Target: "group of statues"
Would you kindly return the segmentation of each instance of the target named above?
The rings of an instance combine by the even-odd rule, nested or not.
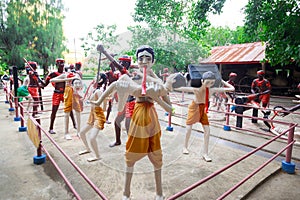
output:
[[[155,60],[154,50],[149,46],[145,45],[138,48],[136,52],[136,56],[138,68],[132,75],[128,73],[120,76],[118,80],[114,82],[100,95],[89,101],[97,108],[101,108],[100,106],[108,96],[116,92],[118,96],[118,113],[123,112],[128,102],[128,99],[135,99],[135,103],[130,116],[130,124],[127,131],[128,136],[126,144],[125,159],[126,163],[125,176],[125,182],[123,195],[123,199],[130,199],[130,185],[134,169],[135,163],[147,155],[154,169],[156,188],[156,199],[163,199],[162,185],[161,180],[161,170],[163,163],[162,159],[161,136],[161,128],[158,120],[158,116],[154,106],[155,102],[167,112],[172,113],[172,105],[168,94],[174,90],[190,92],[194,92],[194,99],[191,105],[189,106],[186,138],[183,153],[188,154],[187,146],[190,134],[192,129],[192,125],[198,122],[202,123],[204,131],[204,140],[203,159],[208,162],[212,160],[208,154],[209,128],[207,113],[208,100],[211,95],[216,92],[223,92],[234,91],[234,87],[224,81],[225,87],[217,88],[213,88],[216,79],[214,74],[210,71],[203,73],[202,84],[200,88],[187,87],[184,77],[179,73],[170,75],[166,78],[165,83],[152,71],[151,67],[153,66]],[[98,50],[102,53],[107,54],[102,45],[98,45]],[[122,142],[117,139],[114,145],[118,145]],[[88,145],[84,152],[90,152]],[[103,125],[106,120],[103,119],[101,121]],[[95,160],[99,158],[96,151],[96,155]],[[144,84],[147,87],[143,88]]]
[[[111,71],[97,74],[92,83],[93,93],[86,99],[91,103],[91,108],[88,120],[85,125],[81,127],[81,118],[80,114],[83,109],[83,99],[86,97],[81,94],[82,86],[82,75],[80,71],[81,63],[79,68],[64,71],[64,59],[56,59],[57,71],[49,74],[46,78],[44,82],[39,82],[34,78],[29,78],[28,91],[32,94],[32,98],[37,101],[38,96],[36,88],[45,87],[50,83],[54,85],[54,90],[52,98],[52,110],[50,119],[49,134],[55,134],[53,127],[57,111],[61,102],[64,102],[64,122],[65,126],[64,131],[66,140],[72,140],[69,131],[69,120],[74,118],[73,110],[75,111],[76,121],[73,125],[77,130],[77,136],[80,137],[86,149],[79,152],[80,155],[92,153],[92,157],[87,159],[90,162],[100,160],[99,147],[96,139],[99,133],[104,130],[105,123],[109,123],[108,118],[111,109],[113,97],[118,98],[118,113],[114,121],[115,133],[115,142],[111,143],[110,147],[121,145],[121,123],[125,118],[125,124],[128,137],[126,143],[125,160],[126,164],[125,175],[125,181],[123,195],[123,199],[130,199],[131,192],[130,189],[131,181],[134,170],[135,163],[147,155],[154,169],[156,188],[156,200],[163,199],[161,172],[163,161],[162,159],[163,155],[161,144],[161,129],[154,103],[156,103],[164,109],[167,113],[172,113],[172,104],[169,95],[173,90],[192,93],[194,97],[191,103],[188,107],[188,115],[186,121],[186,133],[182,153],[189,154],[188,145],[193,125],[197,123],[201,123],[204,131],[204,139],[202,153],[202,158],[207,162],[211,162],[212,159],[208,151],[210,132],[209,122],[207,113],[209,104],[209,99],[212,95],[220,93],[233,93],[235,89],[234,84],[229,81],[221,80],[222,87],[213,87],[217,78],[214,73],[210,71],[203,73],[200,87],[191,87],[186,85],[185,79],[180,73],[170,74],[164,70],[164,80],[162,80],[153,72],[152,67],[155,62],[155,53],[152,47],[145,45],[139,47],[136,52],[136,57],[138,68],[133,72],[129,73],[129,68],[131,64],[131,58],[127,56],[123,56],[118,59],[118,62],[106,51],[102,45],[98,45],[97,50],[105,55],[111,62]],[[262,93],[260,97],[263,102],[264,108],[269,99],[270,87],[263,77],[263,71],[258,71],[258,79],[253,82],[253,90],[263,85],[266,91],[258,91]],[[102,106],[109,97],[107,113]],[[32,64],[32,72],[29,73],[29,77],[37,75]],[[36,107],[33,107],[33,115],[36,115],[37,111]],[[235,78],[236,74],[232,72],[231,77]],[[34,88],[30,88],[34,82],[35,84]],[[91,134],[87,138],[87,132]],[[118,73],[115,72],[117,68]],[[89,142],[86,140],[90,138]]]

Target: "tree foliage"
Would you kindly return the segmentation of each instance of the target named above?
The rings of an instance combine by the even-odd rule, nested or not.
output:
[[[85,53],[85,56],[89,55],[87,54],[94,50],[95,51],[98,44],[105,44],[106,46],[106,48],[110,48],[111,45],[116,45],[117,43],[118,36],[116,34],[115,36],[116,27],[117,29],[116,25],[105,26],[105,25],[100,23],[100,24],[93,28],[93,30],[88,33],[86,37],[80,39],[83,43],[81,46],[83,49]]]
[[[97,67],[99,63],[99,54],[96,49],[98,44],[104,44],[106,49],[108,49],[112,46],[114,45],[114,46],[118,45],[117,41],[118,37],[115,33],[117,27],[114,25],[107,26],[103,24],[100,23],[100,24],[93,28],[93,30],[88,33],[86,37],[80,39],[82,43],[81,47],[83,50],[87,58],[87,62],[85,63],[85,67],[88,68],[93,69],[97,69]],[[105,60],[106,61],[102,61],[101,67],[103,71],[111,69],[109,67],[109,62]]]
[[[154,71],[157,73],[164,68],[169,68],[171,72],[184,71],[187,65],[193,63],[198,63],[200,59],[206,56],[208,51],[205,47],[201,46],[198,41],[193,40],[186,38],[184,38],[170,30],[160,27],[144,28],[140,26],[135,26],[128,29],[133,33],[133,37],[131,43],[130,43],[133,50],[126,53],[130,55],[134,55],[135,49],[137,49],[140,45],[145,44],[149,45],[153,47],[155,51],[155,59],[156,61],[153,67]]]
[[[155,49],[157,57],[154,67],[156,73],[166,67],[171,68],[171,71],[184,71],[187,65],[193,63],[198,63],[200,59],[207,56],[210,46],[204,41],[202,39],[205,34],[207,29],[210,25],[208,18],[208,13],[220,13],[225,0],[163,0],[159,1],[147,0],[137,0],[135,10],[133,17],[136,22],[142,22],[148,25],[145,27],[138,26],[129,28],[133,33],[132,47],[135,48],[142,44],[149,44]]]
[[[234,30],[233,30],[228,27],[209,27],[206,32],[206,33],[202,38],[203,41],[210,47],[219,46],[223,46],[235,44],[240,44],[244,43],[251,42],[251,38],[246,37],[244,33],[244,28],[242,27],[238,27]]]
[[[32,0],[28,1],[24,0],[8,0],[1,3],[0,29],[1,33],[0,38],[0,45],[2,49],[1,55],[2,61],[10,65],[14,65],[23,68],[24,66],[23,56],[28,60],[32,60],[37,62],[44,67],[47,73],[47,66],[54,62],[57,57],[61,57],[62,53],[65,49],[63,42],[65,39],[63,35],[62,22],[64,18],[62,14],[63,6],[60,0],[42,1],[44,0]]]
[[[254,40],[259,41],[267,42],[266,57],[271,64],[274,65],[280,64],[283,65],[287,65],[294,61],[299,65],[300,61],[300,25],[300,4],[299,0],[249,0],[248,4],[245,10],[246,15],[245,24],[245,33]]]
[[[194,40],[199,40],[204,33],[206,28],[210,26],[210,24],[207,18],[209,13],[220,13],[223,6],[226,0],[197,0],[199,1],[191,0],[150,0],[137,0],[136,5],[135,12],[133,17],[136,22],[143,22],[147,23],[151,27],[163,27],[170,30],[175,31],[177,34],[184,35]]]

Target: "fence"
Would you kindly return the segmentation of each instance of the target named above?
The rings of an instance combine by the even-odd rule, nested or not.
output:
[[[225,125],[223,124],[225,132],[233,129],[249,131],[257,134],[261,134],[261,132],[246,129],[230,124],[230,117],[240,117],[281,124],[289,126],[286,130],[273,137],[268,141],[262,145],[254,149],[240,158],[227,165],[183,190],[166,199],[177,199],[195,188],[207,182],[218,175],[236,165],[240,162],[246,159],[278,139],[286,139],[287,143],[285,147],[281,149],[267,161],[241,180],[217,199],[223,199],[252,177],[276,158],[286,151],[286,156],[284,161],[282,161],[282,169],[289,173],[294,173],[295,169],[295,164],[291,162],[293,145],[295,143],[294,136],[295,127],[298,125],[294,123],[288,123],[272,119],[268,119],[257,117],[249,116],[242,114],[238,114],[230,112],[230,106],[237,106],[233,104],[226,104],[226,112],[222,112],[214,110],[210,110],[210,112],[218,112],[226,115]],[[35,164],[42,164],[46,157],[41,153],[44,152],[72,192],[77,199],[81,199],[80,195],[77,192],[48,151],[46,147],[40,142],[42,139],[42,135],[46,137],[74,168],[90,186],[102,199],[108,199],[100,190],[84,173],[68,155],[63,150],[42,127],[39,120],[30,116],[27,120],[32,122],[38,131],[37,132],[35,137],[38,137],[37,156],[34,158],[36,162]],[[25,125],[26,117],[29,113],[24,106],[24,103],[18,101],[18,97],[8,90],[6,94],[7,95],[10,107],[9,112],[15,111],[15,121],[20,121],[21,126],[19,127],[19,131],[25,131],[28,129]],[[171,115],[169,115],[169,121],[168,125],[170,126],[171,119]],[[283,136],[288,132],[288,138],[283,138]],[[174,101],[174,103],[180,105],[180,101]],[[182,118],[186,116],[178,116]],[[271,136],[273,134],[265,134]],[[176,95],[175,93],[170,95]],[[184,101],[183,97],[181,101]]]

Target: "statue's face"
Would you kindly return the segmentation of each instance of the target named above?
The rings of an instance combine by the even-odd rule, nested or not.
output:
[[[121,61],[120,59],[119,64],[123,66],[128,70],[130,66],[130,62],[122,60]]]
[[[259,80],[263,80],[264,76],[260,74],[258,74],[258,78]]]
[[[234,76],[230,77],[231,82],[232,81],[235,81],[236,80],[236,76]]]
[[[203,84],[204,86],[209,88],[213,86],[215,83],[215,79],[205,79],[204,81],[203,79]]]
[[[149,70],[150,70],[154,63],[152,61],[152,56],[149,52],[145,51],[141,52],[139,52],[137,58],[138,56],[138,60],[137,60],[139,68],[143,69],[141,68],[146,67],[148,71]]]
[[[58,68],[58,72],[62,73],[64,70],[64,62],[57,62],[56,64]]]
[[[81,89],[83,87],[82,82],[81,80],[76,80],[78,79],[74,80],[73,85],[74,88],[77,89]]]

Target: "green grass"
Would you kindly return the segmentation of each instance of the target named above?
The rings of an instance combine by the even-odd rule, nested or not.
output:
[[[85,80],[92,80],[95,76],[96,75],[87,74],[83,74],[83,75],[82,79]]]

